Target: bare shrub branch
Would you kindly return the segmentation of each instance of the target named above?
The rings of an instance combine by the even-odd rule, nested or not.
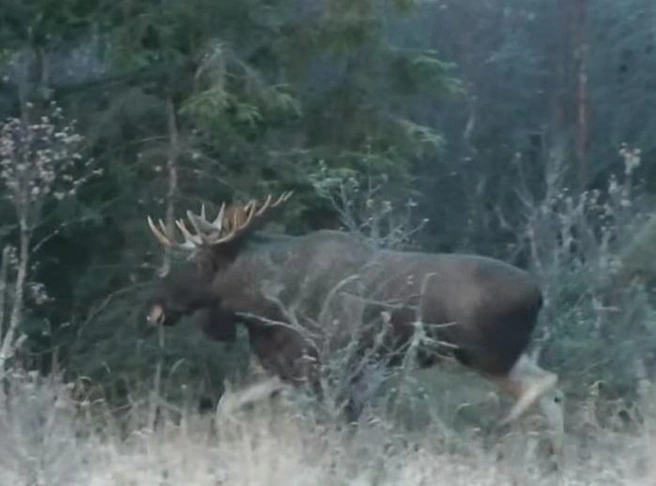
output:
[[[15,354],[17,341],[15,335],[22,318],[26,288],[29,282],[30,259],[33,231],[40,222],[45,204],[50,201],[58,201],[74,196],[79,188],[92,177],[101,172],[92,168],[93,160],[84,160],[81,151],[83,138],[77,131],[75,121],[70,121],[65,118],[61,109],[53,103],[46,114],[39,116],[28,103],[20,118],[9,118],[0,124],[0,182],[6,190],[6,196],[14,210],[19,229],[17,262],[11,312],[8,324],[3,323],[4,327],[0,349],[0,374],[6,370],[6,362]]]
[[[540,328],[541,335],[533,355],[535,359],[548,348],[561,367],[571,372],[586,374],[591,381],[603,368],[620,383],[635,378],[636,362],[646,350],[644,335],[656,335],[656,328],[653,324],[654,309],[636,284],[641,269],[651,268],[650,256],[656,239],[649,236],[654,232],[645,221],[646,215],[632,175],[640,164],[640,151],[623,146],[619,152],[623,172],[621,179],[611,174],[605,189],[576,192],[567,188],[565,159],[556,153],[545,166],[543,196],[537,199],[523,183],[517,193],[525,209],[525,225],[519,236],[515,252],[529,255],[531,265],[542,281],[545,294],[545,315],[549,322]],[[609,354],[610,345],[619,351]],[[595,363],[595,370],[590,369],[590,363]],[[517,167],[521,174],[520,160]],[[636,233],[641,236],[638,244]]]
[[[413,210],[417,204],[411,197],[405,203],[405,207],[395,207],[385,193],[390,184],[386,175],[373,176],[369,175],[363,180],[356,171],[348,169],[329,169],[322,160],[318,173],[310,175],[310,180],[318,194],[328,200],[339,215],[341,222],[348,231],[360,234],[366,237],[375,245],[382,248],[399,248],[409,244],[413,236],[422,230],[429,219],[424,219],[418,224],[413,226]]]

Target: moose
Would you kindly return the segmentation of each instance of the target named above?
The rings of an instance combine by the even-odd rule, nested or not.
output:
[[[318,230],[302,236],[266,237],[258,230],[291,196],[290,191],[274,200],[270,194],[261,204],[254,200],[243,206],[222,204],[214,220],[209,220],[203,205],[199,214],[187,210],[187,218],[174,221],[184,241],[180,241],[161,219],[157,226],[149,215],[148,226],[160,244],[188,255],[185,263],[164,275],[148,301],[148,322],[152,325],[172,326],[184,316],[193,316],[208,337],[220,341],[234,341],[238,322],[247,325],[250,347],[264,369],[287,384],[309,383],[320,395],[319,372],[323,356],[317,341],[329,342],[327,349],[336,352],[354,344],[361,354],[374,349],[369,355],[392,366],[401,362],[405,352],[414,343],[417,366],[427,368],[448,357],[488,378],[516,401],[499,425],[511,424],[537,403],[557,437],[563,434],[563,413],[557,375],[541,368],[525,353],[543,305],[541,287],[529,273],[502,261],[478,255],[400,251],[376,248],[361,236],[337,230]],[[359,413],[355,406],[352,419]]]

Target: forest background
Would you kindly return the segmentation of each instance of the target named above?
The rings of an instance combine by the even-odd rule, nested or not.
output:
[[[159,393],[172,402],[180,399],[180,384],[200,398],[220,396],[226,376],[235,381],[249,366],[245,339],[230,348],[209,342],[185,325],[168,331],[164,349],[156,336],[143,337],[146,295],[165,256],[148,230],[145,216],[171,218],[204,203],[214,209],[223,201],[242,201],[292,189],[296,192],[273,227],[294,235],[325,227],[361,231],[381,246],[481,253],[508,261],[537,274],[546,291],[546,305],[533,351],[547,368],[558,372],[569,398],[583,397],[602,382],[605,394],[631,401],[656,368],[656,321],[652,299],[656,275],[656,219],[651,218],[656,184],[656,58],[656,3],[650,0],[348,0],[241,0],[3,0],[0,5],[0,239],[3,251],[0,272],[1,369],[17,365],[45,373],[57,368],[71,381],[79,380],[118,408],[151,389],[157,372],[167,377]]]

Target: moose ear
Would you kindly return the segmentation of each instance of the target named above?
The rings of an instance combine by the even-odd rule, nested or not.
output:
[[[237,320],[235,314],[221,309],[220,304],[215,304],[198,309],[193,316],[194,321],[208,338],[215,341],[226,342],[235,342],[237,334],[236,324]]]

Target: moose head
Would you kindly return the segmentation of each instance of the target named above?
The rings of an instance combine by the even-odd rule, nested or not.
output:
[[[293,192],[284,192],[275,201],[270,194],[260,205],[254,200],[243,206],[222,204],[216,218],[208,220],[204,204],[199,215],[187,210],[187,222],[183,219],[176,220],[175,224],[184,239],[180,242],[160,218],[156,225],[151,216],[147,218],[148,224],[157,241],[167,248],[187,253],[187,259],[180,265],[165,272],[158,286],[148,300],[147,322],[152,325],[174,326],[183,316],[193,315],[197,323],[208,336],[216,340],[229,341],[234,340],[236,315],[222,308],[220,297],[212,286],[214,279],[229,267],[247,245],[247,238],[265,223],[273,210],[288,200]]]

